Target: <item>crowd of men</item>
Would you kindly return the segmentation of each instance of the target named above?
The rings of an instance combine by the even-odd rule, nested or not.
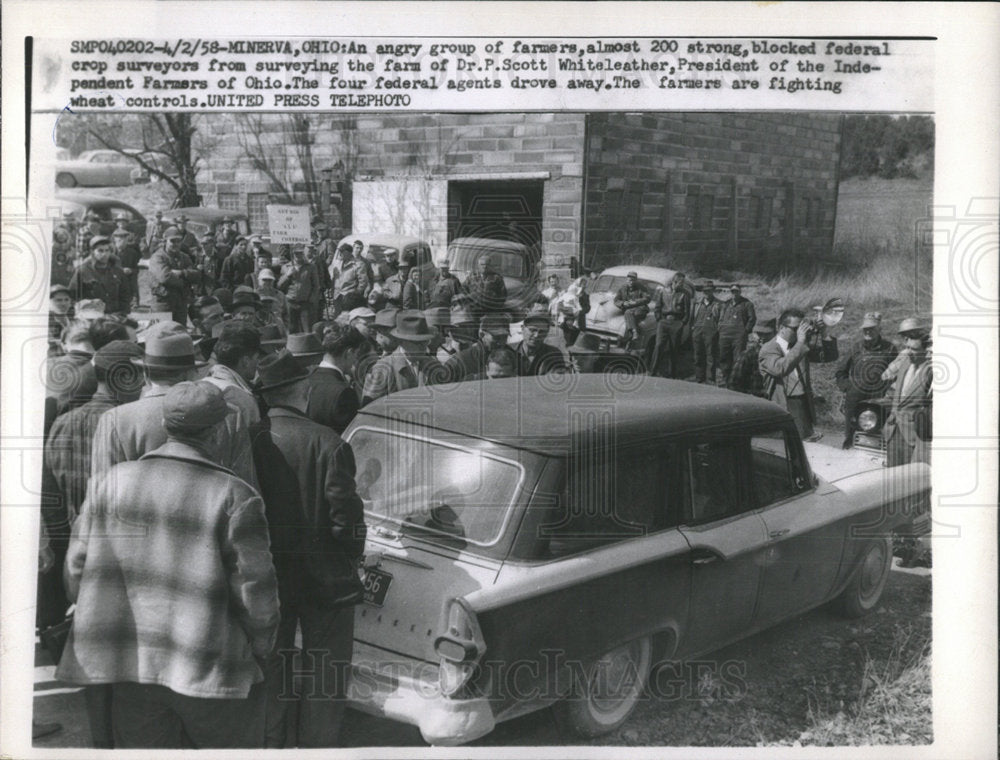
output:
[[[59,680],[84,685],[92,736],[96,747],[337,747],[353,645],[353,606],[363,599],[359,567],[366,531],[351,447],[340,437],[362,406],[388,394],[422,385],[574,371],[573,358],[548,341],[563,291],[556,277],[522,318],[521,340],[512,344],[503,281],[486,255],[463,285],[443,265],[430,276],[406,260],[367,258],[362,241],[336,248],[319,227],[315,245],[292,247],[274,256],[256,241],[237,236],[228,220],[202,242],[158,218],[147,241],[153,306],[173,317],[141,326],[130,274],[138,265],[95,233],[69,279],[51,286],[42,507],[46,558],[39,584],[38,625],[43,629],[59,624],[74,603],[73,626],[57,669]],[[772,397],[790,410],[806,439],[814,434],[809,362],[833,359],[837,342],[800,311],[787,310],[777,319],[777,334],[761,346],[753,305],[733,286],[731,300],[719,302],[709,281],[696,293],[679,273],[669,288],[650,293],[632,272],[616,298],[632,341],[650,310],[657,319],[651,373],[669,377],[681,375],[682,353],[693,343],[696,380]],[[847,399],[847,445],[856,403],[884,392],[897,379],[891,464],[924,457],[930,392],[927,331],[914,321],[901,324],[902,354],[880,336],[878,314],[868,314],[858,343],[842,358],[836,374]],[[297,693],[293,676],[310,671],[325,684],[322,695]],[[587,338],[585,311],[568,325],[582,351]]]

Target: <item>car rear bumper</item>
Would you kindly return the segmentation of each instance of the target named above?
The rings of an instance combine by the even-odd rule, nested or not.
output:
[[[438,668],[434,665],[392,654],[355,640],[352,667],[352,677],[348,692],[350,706],[367,713],[416,726],[425,741],[432,745],[449,746],[464,744],[489,733],[494,729],[496,722],[488,700],[482,697],[470,699],[454,699],[443,696],[438,685]]]

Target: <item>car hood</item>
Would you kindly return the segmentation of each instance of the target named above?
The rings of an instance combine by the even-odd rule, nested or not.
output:
[[[590,311],[586,316],[588,329],[617,334],[623,334],[625,329],[624,314],[614,303],[614,294],[607,292],[599,292],[590,295]]]
[[[804,442],[804,448],[812,470],[823,479],[829,482],[834,482],[850,476],[869,471],[882,469],[882,462],[884,457],[855,449],[844,450],[838,447],[814,442]]]

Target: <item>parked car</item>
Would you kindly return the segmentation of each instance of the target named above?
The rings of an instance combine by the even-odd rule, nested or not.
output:
[[[62,208],[60,213],[71,212],[78,223],[82,224],[87,213],[92,211],[101,218],[101,234],[110,235],[115,229],[115,218],[120,215],[128,217],[127,227],[135,236],[137,241],[145,241],[145,236],[147,221],[143,214],[132,206],[122,201],[82,191],[68,190],[56,191],[56,200]]]
[[[240,212],[213,207],[181,207],[164,212],[164,219],[173,224],[182,215],[186,215],[188,219],[187,227],[198,239],[206,231],[214,231],[223,218],[230,217],[236,222],[237,232],[242,235],[249,235],[249,219],[247,215]]]
[[[789,413],[764,399],[694,384],[635,375],[617,395],[604,375],[566,375],[559,378],[517,378],[425,387],[393,394],[363,408],[345,433],[357,462],[357,487],[366,510],[365,602],[357,607],[351,703],[359,709],[417,726],[430,744],[458,745],[489,733],[500,722],[552,704],[560,727],[581,736],[597,736],[622,726],[642,696],[655,662],[696,657],[833,600],[848,616],[861,616],[877,607],[891,568],[891,533],[900,523],[929,508],[930,467],[922,463],[887,469],[869,461],[864,467],[827,467],[828,479],[814,473]]]
[[[475,237],[460,237],[449,242],[447,257],[451,272],[463,283],[477,267],[478,260],[486,254],[492,258],[496,271],[503,277],[507,292],[505,307],[516,322],[523,318],[524,314],[538,298],[540,293],[541,265],[536,249],[519,242]]]
[[[675,274],[674,270],[659,267],[636,265],[623,265],[608,268],[602,271],[594,281],[588,284],[587,291],[590,298],[590,310],[586,316],[587,330],[616,341],[624,335],[626,326],[623,312],[614,305],[615,296],[619,289],[626,284],[628,272],[635,271],[639,280],[649,291],[651,295],[659,288],[667,288]],[[656,326],[655,318],[651,312],[639,326],[639,333],[637,344],[651,355],[652,342],[655,338]],[[688,289],[693,298],[694,290],[688,281]]]
[[[55,182],[59,187],[68,188],[79,186],[127,186],[132,183],[131,172],[136,165],[134,161],[126,156],[113,150],[89,150],[82,153],[75,159],[56,162]]]
[[[855,431],[853,435],[853,446],[858,449],[875,453],[884,459],[887,451],[887,444],[884,434],[884,427],[892,408],[892,398],[880,398],[863,401],[858,404],[855,420]]]
[[[384,263],[387,258],[394,258],[400,263],[408,263],[420,272],[421,283],[425,286],[435,274],[435,269],[430,244],[418,237],[391,233],[360,233],[346,236],[340,240],[336,247],[346,244],[352,246],[356,240],[361,240],[364,245],[362,255],[372,264]]]

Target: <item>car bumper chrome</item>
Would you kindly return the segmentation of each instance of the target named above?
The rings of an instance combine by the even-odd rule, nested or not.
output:
[[[432,745],[451,746],[464,744],[491,732],[497,724],[487,698],[459,699],[448,698],[439,691],[437,666],[425,662],[407,659],[356,641],[354,647],[351,682],[348,690],[349,706],[366,713],[416,726],[425,741]]]

